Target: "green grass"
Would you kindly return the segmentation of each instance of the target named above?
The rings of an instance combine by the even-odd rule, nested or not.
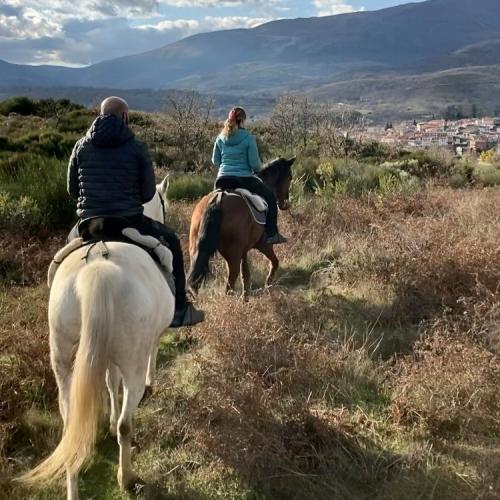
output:
[[[66,192],[66,174],[67,166],[65,162],[55,159],[33,154],[19,154],[19,155],[0,160],[0,225],[14,227],[37,228],[41,227],[50,228],[68,227],[74,219],[74,202]]]
[[[175,178],[170,181],[167,195],[170,200],[175,201],[191,201],[199,199],[212,191],[214,182],[213,180],[195,175],[184,175]]]

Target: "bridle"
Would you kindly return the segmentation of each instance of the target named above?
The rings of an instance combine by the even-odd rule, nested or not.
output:
[[[162,209],[163,221],[162,223],[165,224],[166,205],[166,203],[161,193],[157,189],[157,191],[160,201]]]

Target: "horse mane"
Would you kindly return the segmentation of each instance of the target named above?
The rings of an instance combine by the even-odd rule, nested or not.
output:
[[[269,177],[274,177],[277,182],[281,181],[284,176],[290,172],[290,166],[286,160],[282,157],[278,157],[264,165],[261,171],[257,175],[263,180]]]

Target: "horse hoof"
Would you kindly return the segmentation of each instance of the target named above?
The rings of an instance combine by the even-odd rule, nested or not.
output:
[[[138,496],[146,485],[145,481],[144,481],[137,475],[133,474],[125,480],[118,475],[118,480],[121,490],[127,492],[132,493]]]
[[[140,405],[141,405],[145,402],[153,395],[153,391],[152,386],[146,384],[143,396],[141,400]]]

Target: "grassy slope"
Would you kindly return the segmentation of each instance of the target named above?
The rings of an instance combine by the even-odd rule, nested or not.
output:
[[[202,294],[201,301],[209,315],[205,324],[188,332],[190,337],[167,334],[160,350],[157,392],[138,413],[135,461],[139,474],[163,489],[163,497],[192,498],[441,498],[445,499],[498,498],[500,457],[497,342],[499,323],[498,282],[500,278],[498,190],[437,190],[375,200],[339,199],[333,202],[309,201],[282,216],[283,231],[292,236],[292,244],[279,249],[283,264],[277,287],[266,293],[257,293],[248,303],[222,295],[223,265],[219,260],[214,266],[216,279]],[[5,478],[35,462],[56,444],[59,423],[53,382],[48,363],[45,310],[48,293],[41,282],[48,255],[37,254],[37,266],[28,265],[17,245],[2,243],[2,259],[21,263],[10,270],[10,280],[21,282],[15,273],[22,269],[24,287],[4,285],[0,294],[0,412],[0,464]],[[107,437],[99,447],[96,461],[82,478],[81,490],[89,499],[125,498],[116,490],[116,445]],[[185,236],[190,205],[174,205],[171,219]],[[0,489],[13,498],[26,498],[27,494],[0,478]],[[265,262],[259,256],[252,259],[257,287],[263,282]],[[28,495],[32,498],[62,498],[62,490],[57,487]],[[147,489],[148,498],[162,498],[159,490]],[[39,248],[31,239],[20,247]]]

